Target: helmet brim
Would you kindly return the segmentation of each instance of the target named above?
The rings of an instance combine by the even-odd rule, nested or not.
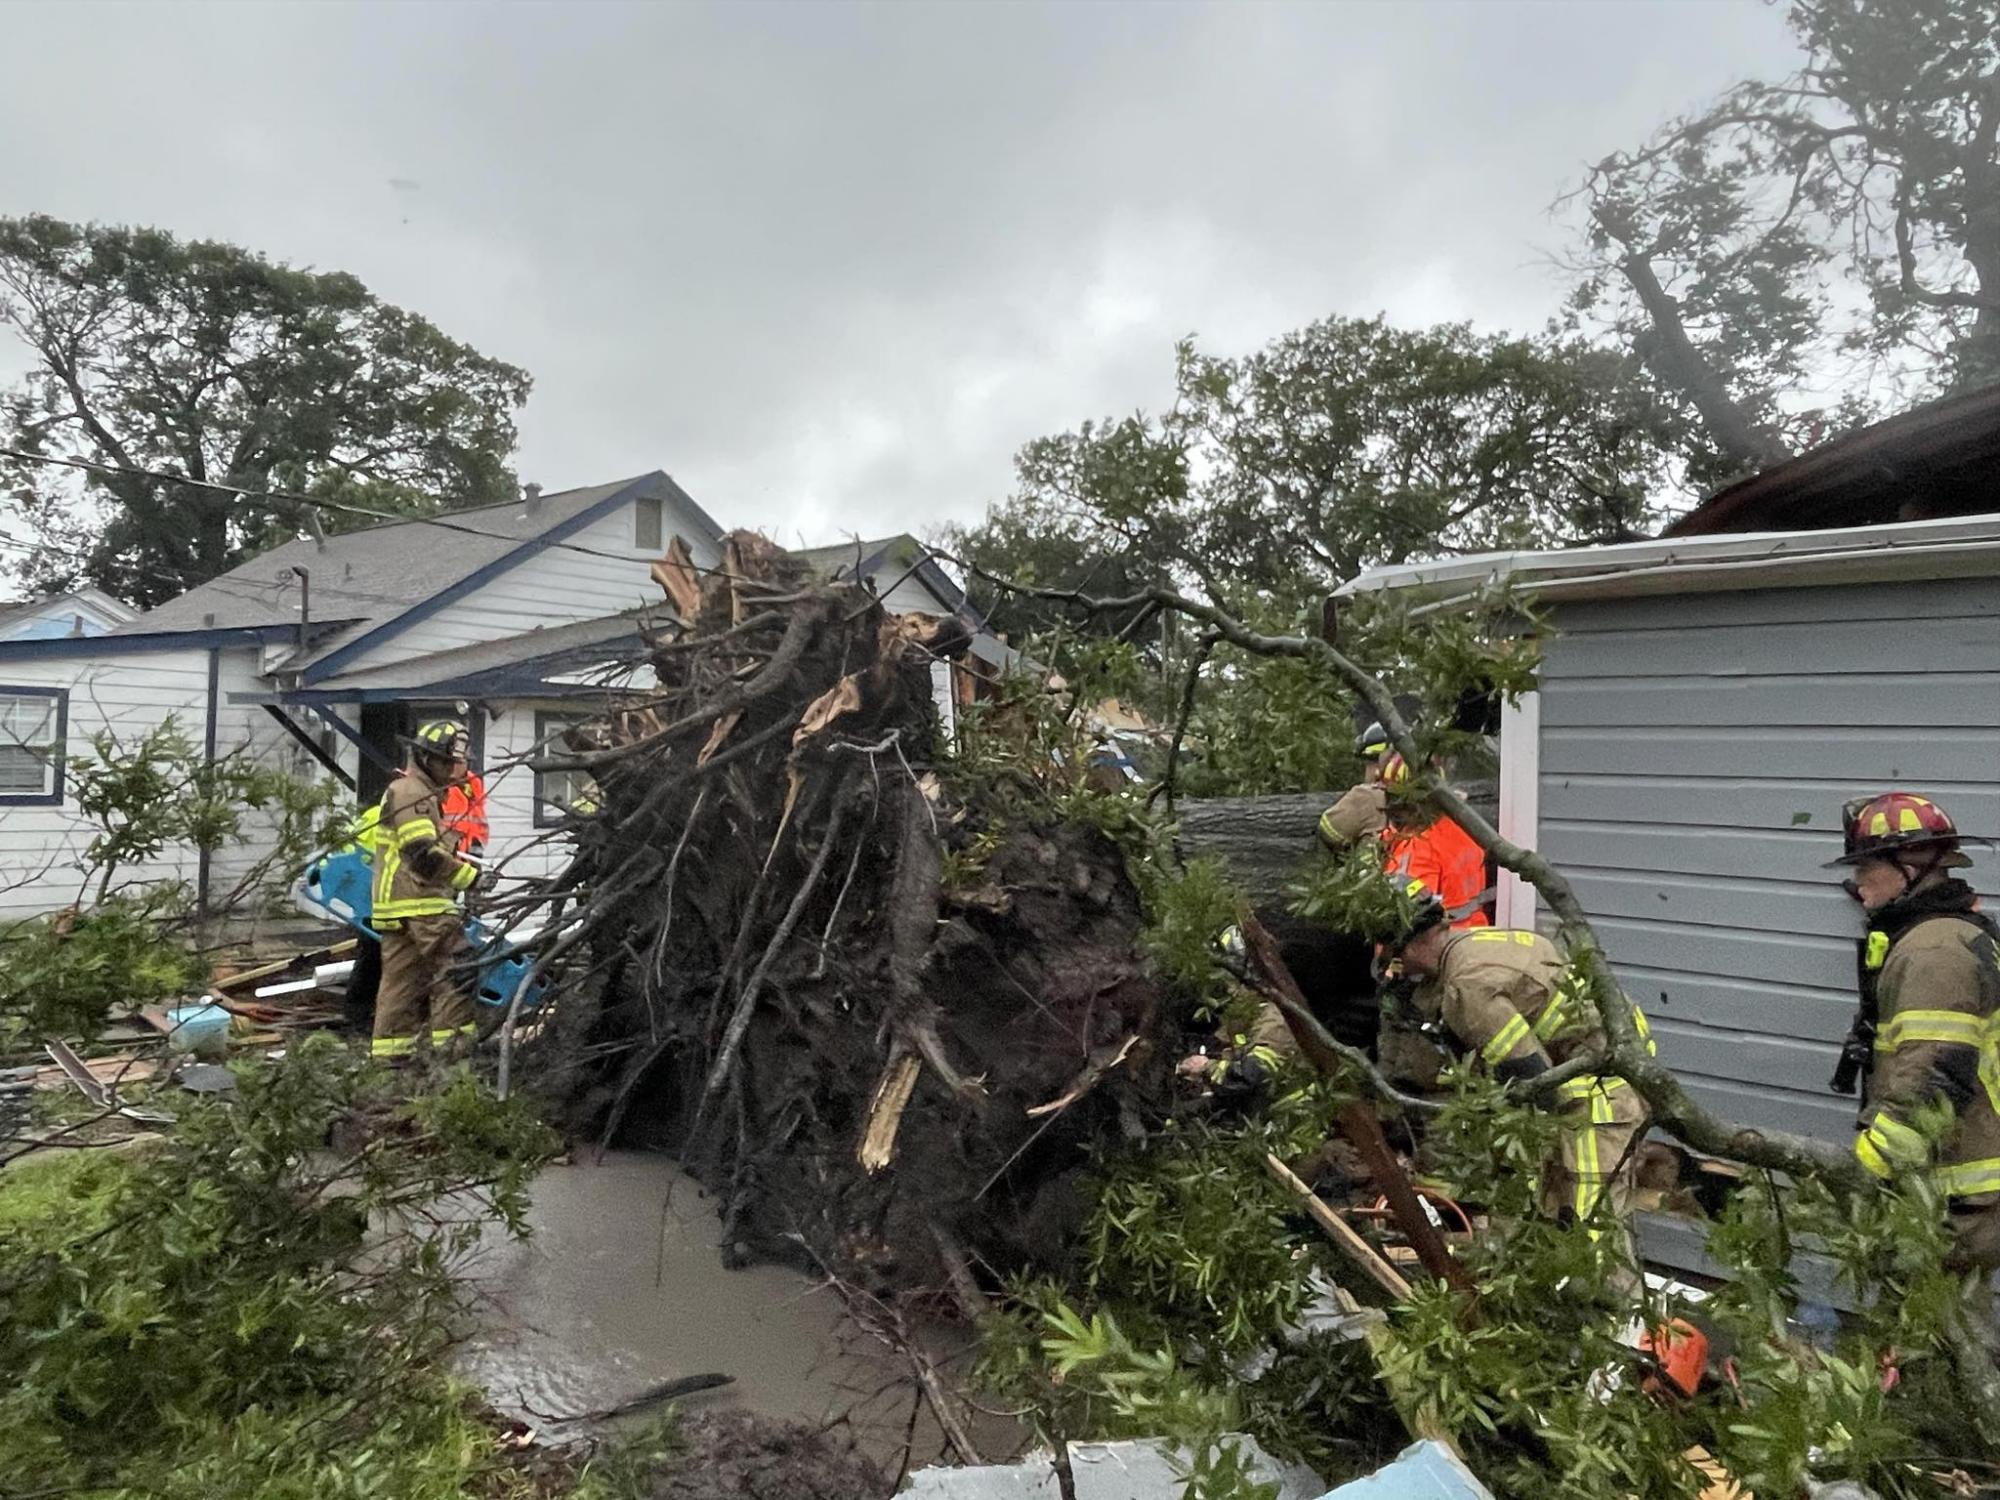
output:
[[[1905,853],[1915,853],[1936,848],[1938,844],[1949,843],[1954,846],[1936,863],[1940,869],[1957,869],[1972,868],[1973,861],[1958,845],[1964,842],[1987,842],[1967,835],[1959,835],[1948,839],[1916,840],[1872,850],[1843,854],[1822,864],[1821,868],[1829,869],[1858,866],[1862,862],[1873,859],[1894,859]]]

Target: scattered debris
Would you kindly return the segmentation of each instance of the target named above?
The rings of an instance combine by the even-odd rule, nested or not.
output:
[[[1073,1442],[1066,1445],[1075,1500],[1179,1500],[1186,1489],[1190,1455],[1160,1438],[1109,1442]],[[1044,1450],[1007,1465],[950,1468],[932,1467],[915,1472],[903,1494],[913,1500],[1059,1500],[1061,1489],[1056,1463]],[[1274,1500],[1314,1500],[1325,1493],[1325,1483],[1309,1467],[1277,1461],[1247,1435],[1226,1438],[1244,1454],[1252,1483],[1275,1486]]]

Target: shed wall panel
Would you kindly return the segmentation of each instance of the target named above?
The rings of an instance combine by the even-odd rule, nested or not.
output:
[[[1795,1130],[1842,1142],[1852,1136],[1855,1103],[1825,1090],[1853,1008],[1858,912],[1823,863],[1839,852],[1839,806],[1849,798],[1899,786],[1935,794],[1972,834],[2000,835],[2000,580],[1977,579],[1910,585],[1769,590],[1592,602],[1555,608],[1541,675],[1537,847],[1571,878],[1625,985],[1654,1021],[1661,1055],[1703,1103],[1750,1126]],[[1972,878],[1990,898],[2000,889],[2000,861],[1982,852]]]

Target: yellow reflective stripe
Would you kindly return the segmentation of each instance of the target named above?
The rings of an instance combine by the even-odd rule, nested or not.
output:
[[[1558,989],[1533,1025],[1533,1032],[1537,1039],[1544,1041],[1551,1039],[1561,1027],[1574,993],[1565,985]]]
[[[1864,1169],[1876,1177],[1885,1180],[1893,1176],[1892,1168],[1867,1134],[1857,1135],[1854,1146],[1854,1154]]]
[[[407,1055],[415,1047],[415,1038],[406,1036],[385,1036],[372,1039],[370,1049],[372,1057],[379,1058]]]
[[[1535,940],[1536,934],[1526,931],[1495,928],[1472,929],[1466,935],[1469,940],[1477,942],[1510,942],[1522,946],[1532,946]],[[1413,885],[1421,886],[1421,882],[1412,882]]]
[[[1481,1056],[1489,1065],[1501,1062],[1514,1050],[1515,1046],[1529,1036],[1529,1027],[1525,1018],[1516,1012],[1481,1049]]]
[[[480,872],[477,866],[461,862],[454,869],[449,881],[453,889],[462,891],[470,888],[478,880]]]
[[[1318,824],[1318,833],[1321,838],[1331,844],[1340,844],[1345,842],[1333,821],[1332,808],[1323,811]]]
[[[401,864],[401,853],[391,840],[383,840],[378,849],[380,857],[375,883],[374,912],[379,916],[387,914],[388,909],[394,905],[393,894],[396,876]]]
[[[1628,1086],[1623,1077],[1583,1075],[1558,1085],[1556,1096],[1562,1102],[1573,1102],[1587,1098],[1591,1100],[1591,1111],[1594,1118],[1603,1110],[1602,1122],[1611,1122],[1609,1095]]]
[[[1593,1124],[1573,1130],[1575,1161],[1573,1192],[1573,1207],[1578,1221],[1589,1220],[1602,1194],[1603,1186],[1598,1133]],[[1593,1121],[1597,1112],[1593,1109]]]
[[[1933,1179],[1941,1192],[1949,1196],[1966,1197],[2000,1191],[2000,1158],[1987,1158],[1942,1166],[1934,1170]]]
[[[1885,1024],[1875,1043],[1876,1052],[1893,1053],[1907,1042],[1933,1042],[1973,1046],[1981,1045],[1989,1028],[1982,1018],[1962,1012],[1931,1010],[1909,1010],[1899,1012]]]
[[[452,898],[444,896],[425,896],[406,898],[376,906],[373,915],[383,920],[399,920],[410,917],[455,913],[457,907]]]
[[[397,826],[392,831],[392,836],[398,847],[405,847],[414,842],[424,839],[435,839],[438,835],[437,825],[429,818],[412,818]]]
[[[1657,1055],[1657,1045],[1652,1036],[1648,1019],[1642,1010],[1634,1003],[1631,1008],[1636,1032],[1644,1042],[1649,1056]]]
[[[477,1024],[469,1022],[455,1028],[434,1029],[429,1033],[433,1044],[442,1045],[462,1036],[471,1036],[476,1034]]]

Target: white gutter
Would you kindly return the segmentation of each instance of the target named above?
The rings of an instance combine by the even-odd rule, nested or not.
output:
[[[1995,566],[1995,549],[2000,547],[2000,514],[1852,528],[1667,539],[1575,550],[1482,554],[1466,558],[1370,569],[1336,591],[1339,598],[1365,593],[1417,589],[1446,598],[1465,597],[1490,584],[1509,581],[1537,597],[1602,597],[1704,586],[1702,579],[1719,574],[1715,587],[1742,587],[1759,576],[1780,587],[1864,575],[1935,577],[1984,572]]]

